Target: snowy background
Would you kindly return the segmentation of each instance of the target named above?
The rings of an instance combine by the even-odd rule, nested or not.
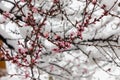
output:
[[[82,33],[82,40],[79,39],[75,39],[74,44],[76,45],[71,45],[71,50],[67,50],[63,52],[59,53],[60,52],[54,52],[51,50],[55,48],[57,47],[46,38],[42,37],[40,39],[42,45],[44,45],[44,47],[41,52],[45,54],[51,52],[52,54],[45,55],[39,54],[43,58],[38,59],[39,63],[35,65],[37,66],[36,67],[40,67],[42,71],[39,76],[36,68],[34,70],[34,77],[40,78],[37,80],[50,80],[50,76],[52,76],[54,80],[61,80],[65,79],[74,80],[108,80],[106,79],[113,80],[119,80],[120,78],[120,65],[120,58],[119,60],[120,54],[119,55],[120,49],[120,41],[119,37],[120,33],[120,18],[109,15],[105,15],[100,21],[96,22],[96,24],[91,24],[84,28],[84,30]],[[54,14],[58,14],[57,16],[53,17],[48,17],[46,22],[45,23],[46,25],[42,28],[41,32],[47,35],[52,29],[52,32],[57,34],[61,36],[62,38],[65,34],[65,36],[69,36],[72,33],[75,37],[77,34],[77,29],[72,25],[71,24],[76,22],[76,21],[80,22],[83,18],[82,12],[84,11],[85,4],[86,6],[85,0],[60,0],[63,5],[62,10],[66,12],[68,16],[68,19],[65,15],[61,14],[59,14],[59,11]],[[19,41],[24,44],[24,40],[27,36],[31,36],[33,29],[28,24],[27,27],[23,21],[19,22],[22,26],[26,26],[24,27],[18,27],[18,25],[10,20],[9,19],[5,19],[3,15],[0,15],[0,35],[4,36],[6,38],[11,38],[6,41],[16,49],[11,51],[15,56],[18,51],[20,47],[24,53],[25,49],[23,47],[18,45],[18,41]],[[7,70],[9,75],[1,78],[0,80],[30,80],[29,78],[25,78],[24,76],[26,76],[23,72],[30,74],[29,71],[29,67],[28,69],[24,68],[19,68],[18,65],[14,64],[10,62],[6,62],[7,66]],[[99,18],[102,15],[104,11],[99,7],[104,4],[106,5],[105,9],[108,10],[110,9],[116,0],[104,0],[100,1],[98,0],[98,2],[99,6],[96,6],[95,10],[92,16],[91,23],[95,18]],[[49,10],[53,4],[52,0],[36,0],[35,4],[34,6],[38,8],[42,5],[44,5],[43,10]],[[10,12],[13,6],[14,5],[6,1],[12,1],[14,4],[14,0],[0,0],[0,7],[3,11]],[[118,6],[119,0],[118,0],[117,4],[111,9],[110,13],[120,16],[119,13],[120,13],[120,9]],[[42,16],[35,12],[34,17],[37,23],[41,22],[44,20],[44,16]],[[94,5],[92,3],[87,6],[88,11],[90,11],[93,9]],[[23,8],[24,14],[28,15],[29,10],[26,6]],[[17,8],[14,8],[12,12],[11,16],[16,16],[13,14],[17,14]],[[52,65],[56,64],[60,66],[65,68],[67,71],[65,71],[58,67]],[[19,2],[19,6],[22,6],[26,3],[22,2]],[[4,44],[4,47],[9,50],[6,44]],[[71,20],[72,22],[70,23],[67,19]],[[95,41],[97,42],[92,42],[92,40],[97,40]],[[33,36],[32,39],[33,41],[35,36]],[[62,16],[64,19],[63,21],[61,18]],[[48,35],[52,37],[53,34]],[[45,63],[40,63],[40,61],[42,61]],[[64,77],[66,77],[62,79],[60,76]],[[108,40],[114,40],[112,41],[106,41]],[[29,44],[28,47],[32,47]],[[50,71],[50,74],[46,73]],[[11,76],[13,74],[16,76]],[[28,39],[28,43],[30,42]],[[27,59],[29,60],[29,56]],[[20,15],[19,12],[18,15]],[[70,74],[68,73],[71,72]],[[19,75],[22,74],[24,75]]]

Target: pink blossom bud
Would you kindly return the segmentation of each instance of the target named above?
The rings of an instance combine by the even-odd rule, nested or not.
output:
[[[92,3],[95,4],[96,4],[97,0],[92,0]]]

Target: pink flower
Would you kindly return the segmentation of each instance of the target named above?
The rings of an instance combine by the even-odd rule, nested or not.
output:
[[[47,38],[49,37],[49,32],[45,32],[47,33],[44,33],[44,37]]]
[[[51,50],[55,52],[60,52],[60,49],[59,48],[55,48]]]
[[[28,19],[28,16],[27,16],[22,19],[25,21],[29,20]]]
[[[32,10],[34,13],[38,13],[38,9],[36,7],[32,7]]]
[[[58,0],[53,0],[53,3],[58,3],[60,1]]]
[[[82,31],[78,31],[77,34],[80,38],[80,39],[84,39],[82,37]]]
[[[55,37],[54,35],[55,40],[60,40],[62,38],[60,36],[56,34]]]
[[[23,53],[23,54],[29,51],[26,49],[19,48],[18,51],[19,53]]]
[[[31,75],[28,73],[27,73],[25,74],[25,78],[27,78]]]
[[[70,35],[72,38],[75,34],[75,32],[71,32]]]
[[[79,22],[78,21],[76,27],[79,27],[77,28],[81,27],[81,23]]]
[[[83,67],[83,72],[81,73],[85,74],[88,73],[88,69],[84,68]]]
[[[101,8],[104,9],[106,8],[106,5],[104,3]]]
[[[21,2],[25,2],[25,0],[20,0]]]
[[[6,13],[3,13],[5,19],[8,19],[6,18],[10,17],[11,14],[8,12],[4,12]]]
[[[67,49],[71,47],[69,42],[62,41],[58,41],[57,43],[56,41],[57,47],[58,45],[60,49],[63,48],[63,49]]]
[[[63,41],[59,42],[58,41],[58,45],[62,47],[65,47],[65,42]]]
[[[31,61],[33,64],[37,62],[35,61],[37,60],[33,59]]]
[[[50,65],[50,71],[51,73],[54,69],[54,66],[52,65]]]
[[[65,42],[65,44],[66,48],[70,48],[71,47],[69,42]]]

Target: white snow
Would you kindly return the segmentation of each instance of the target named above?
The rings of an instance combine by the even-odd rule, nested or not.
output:
[[[86,76],[88,76],[88,79],[83,78],[82,80],[89,80],[91,77],[91,80],[118,80],[115,78],[119,78],[120,79],[118,75],[120,75],[119,68],[115,66],[111,65],[107,65],[107,67],[108,69],[109,67],[113,69],[110,73],[114,74],[117,76],[112,76],[100,69],[96,68],[96,65],[94,61],[93,62],[93,58],[102,59],[104,60],[106,58],[101,54],[100,54],[97,48],[93,46],[85,47],[87,46],[80,46],[82,49],[89,53],[90,51],[89,59],[80,51],[71,51],[70,53],[64,52],[64,54],[62,53],[64,55],[58,54],[60,53],[53,54],[44,58],[43,61],[46,61],[46,63],[40,64],[40,67],[47,68],[49,65],[49,61],[53,62],[55,61],[54,57],[64,61],[58,62],[61,66],[63,66],[69,69],[73,74],[74,76],[82,74],[82,71],[86,73],[85,77]],[[85,28],[85,30],[83,33],[83,39],[86,40],[94,38],[97,39],[99,38],[104,39],[108,38],[109,36],[119,34],[120,30],[119,24],[119,20],[118,18],[114,18],[110,16],[107,16],[102,18],[101,22],[98,22],[94,25],[90,25],[89,27]],[[0,34],[6,38],[23,38],[21,41],[27,36],[30,36],[32,29],[30,26],[22,27],[20,28],[16,27],[16,24],[9,22],[10,23],[6,23],[6,25],[2,26],[4,25],[0,24]],[[46,22],[47,27],[46,25],[45,27],[46,31],[49,31],[51,28],[51,24],[49,23],[52,23],[53,28],[52,26],[53,31],[63,31],[63,23],[65,22],[59,21],[59,17],[56,19],[47,19],[50,21]],[[79,10],[80,6],[80,5],[84,5],[78,0],[72,0],[73,3],[68,7],[70,8],[65,8],[65,10],[69,10],[68,14],[69,13],[73,13],[76,9],[76,11]],[[47,40],[43,38],[40,39],[43,39],[43,44],[47,50],[47,51],[51,51],[56,46]],[[8,73],[11,74],[17,73],[16,66],[16,65],[7,62],[7,65]],[[1,80],[27,80],[26,78],[22,78],[17,76],[9,77],[11,76],[6,76],[1,78],[0,79]],[[106,0],[102,0],[100,4],[101,5],[105,4],[107,5],[106,9],[110,9],[111,5],[113,4],[115,0],[110,0],[112,1]],[[15,41],[9,40],[8,39],[8,43],[13,46],[16,50],[17,51],[19,47],[18,44],[18,40],[13,40]],[[9,11],[9,7],[10,9],[12,6],[11,4],[7,5],[5,2],[3,6],[3,3],[0,3],[1,6],[0,7],[1,8],[4,10]],[[49,75],[45,73],[43,74],[41,74],[40,77],[43,80],[48,80]],[[68,35],[72,32],[76,33],[77,32],[75,28],[70,28],[70,30],[65,34]],[[48,9],[52,4],[53,3],[45,3],[45,5],[44,9]],[[12,31],[18,30],[16,31],[20,34],[18,35],[14,35],[11,33],[9,33],[11,29]],[[97,10],[95,16],[99,16],[101,15],[97,13],[102,13],[102,11]],[[3,22],[3,16],[0,15],[0,22]],[[116,11],[117,9],[117,4],[112,10],[112,11]],[[109,50],[106,52],[112,54],[112,51],[108,49],[105,50]],[[68,24],[64,25],[65,26],[70,27],[72,26]],[[77,17],[73,19],[73,22],[77,19],[79,18]],[[58,71],[60,72],[65,74],[63,70],[63,72],[59,70]],[[69,9],[71,8],[75,9],[72,11]],[[77,78],[77,76],[75,80],[79,80],[81,79]],[[89,63],[85,63],[85,61],[91,62]],[[101,62],[100,65],[102,65],[102,62],[103,61],[98,61]],[[77,15],[81,12],[79,12],[75,14]],[[4,26],[8,29],[3,28]],[[91,74],[92,73],[93,74],[89,76],[90,73]],[[76,57],[79,57],[77,60]],[[66,2],[68,1],[66,0],[65,0]],[[106,67],[106,66],[104,67],[105,69]],[[72,20],[71,17],[70,19]],[[80,62],[80,67],[79,65]],[[65,23],[67,23],[66,21]],[[102,49],[101,51],[103,51]],[[91,71],[91,73],[89,72]],[[47,28],[48,27],[50,28]],[[119,50],[118,51],[119,53]],[[79,67],[76,67],[77,66]],[[77,72],[79,73],[76,73]]]

